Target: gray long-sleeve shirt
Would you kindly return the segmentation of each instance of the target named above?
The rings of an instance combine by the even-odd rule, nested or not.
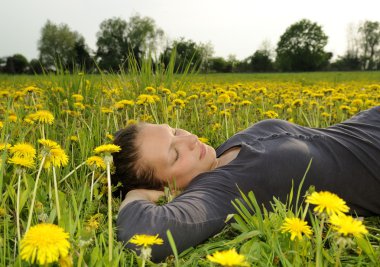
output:
[[[170,230],[174,238],[177,248],[180,252],[192,246],[199,244],[220,231],[225,226],[224,222],[228,214],[236,213],[230,201],[240,197],[238,187],[245,193],[253,191],[259,203],[270,208],[269,202],[275,197],[285,202],[292,186],[297,189],[312,158],[312,164],[305,178],[302,193],[313,184],[317,191],[326,190],[335,193],[346,201],[352,213],[364,216],[380,215],[380,106],[359,113],[349,120],[327,128],[307,128],[281,120],[264,120],[243,131],[236,134],[216,149],[218,157],[231,147],[240,146],[241,150],[235,159],[228,164],[195,177],[186,189],[169,204],[158,206],[148,201],[139,200],[129,203],[120,211],[117,221],[119,240],[127,242],[135,234],[158,235],[165,240],[163,245],[153,247],[153,261],[161,260],[172,253],[170,246],[166,238],[166,230]],[[126,243],[126,247],[135,249],[134,245]]]

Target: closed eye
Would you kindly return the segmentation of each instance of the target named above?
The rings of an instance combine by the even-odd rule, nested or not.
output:
[[[174,162],[175,160],[175,162],[179,159],[179,155],[180,156],[178,151],[175,147],[174,149],[176,154]],[[177,128],[174,128],[173,130],[173,134],[175,137],[178,133]]]

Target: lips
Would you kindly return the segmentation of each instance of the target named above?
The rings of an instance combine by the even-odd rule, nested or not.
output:
[[[206,147],[204,143],[200,142],[200,155],[199,159],[203,159],[206,153]]]

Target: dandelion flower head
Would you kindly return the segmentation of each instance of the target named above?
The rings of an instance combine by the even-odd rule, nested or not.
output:
[[[37,263],[40,265],[44,265],[52,263],[58,261],[60,257],[65,257],[68,255],[70,244],[68,240],[69,234],[65,232],[63,228],[53,224],[44,223],[33,226],[29,229],[20,243],[20,254],[22,259],[27,261],[31,263]]]
[[[86,160],[86,164],[91,167],[100,168],[104,170],[106,169],[106,165],[103,159],[104,158],[102,158],[98,156],[91,156]]]
[[[60,148],[60,146],[57,142],[47,139],[39,139],[38,142],[39,143],[45,147],[45,148],[49,150],[53,149]]]
[[[164,244],[162,239],[158,237],[158,233],[156,236],[140,234],[142,235],[134,235],[129,241],[129,242],[138,246],[149,247],[147,246],[158,245]]]
[[[65,152],[62,148],[58,147],[59,148],[54,148],[50,150],[46,157],[44,165],[44,168],[48,168],[52,165],[55,167],[62,167],[67,165],[68,163],[68,157]]]
[[[228,250],[219,252],[219,251],[207,256],[207,259],[212,262],[217,263],[223,266],[249,266],[249,264],[245,259],[244,255],[241,255],[236,252],[235,248]]]
[[[299,240],[302,239],[302,234],[303,234],[308,237],[312,234],[312,230],[311,230],[310,226],[307,225],[307,222],[302,220],[298,218],[285,218],[285,222],[283,223],[281,227],[282,233],[289,232],[291,235],[290,239],[293,240],[297,237]]]
[[[18,157],[26,157],[35,158],[36,154],[36,150],[35,149],[31,144],[27,143],[23,142],[25,143],[18,143],[11,147],[10,149],[10,153]]]
[[[11,148],[11,145],[9,144],[0,143],[0,151],[7,150]]]
[[[343,214],[339,214],[337,215],[335,214],[330,217],[330,223],[332,224],[332,228],[342,235],[346,236],[351,234],[355,237],[360,237],[364,234],[368,234],[368,231],[361,221],[355,219],[351,216]]]
[[[40,123],[53,124],[54,120],[54,116],[53,115],[50,111],[46,110],[40,110],[30,115],[30,118],[34,121],[36,121]]]
[[[319,192],[314,192],[309,196],[307,197],[306,202],[316,205],[314,209],[315,212],[321,213],[325,212],[329,215],[335,214],[344,213],[349,211],[349,207],[347,206],[345,201],[337,196],[337,195],[326,191],[323,191]]]
[[[121,147],[113,144],[104,144],[106,145],[102,145],[95,148],[94,151],[97,154],[108,153],[112,153],[119,152],[121,149]]]
[[[13,164],[20,167],[29,168],[31,169],[34,168],[34,162],[33,158],[29,157],[27,157],[13,156],[12,158],[8,159],[8,163]]]

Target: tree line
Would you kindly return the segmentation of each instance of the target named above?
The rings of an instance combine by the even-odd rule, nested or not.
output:
[[[343,70],[380,70],[380,23],[376,21],[364,21],[356,26],[351,25],[348,34],[347,49],[344,55],[339,56],[332,62],[333,54],[325,50],[328,40],[327,36],[320,25],[307,19],[303,19],[289,26],[281,36],[274,49],[267,40],[250,56],[240,61],[232,54],[226,59],[222,57],[214,57],[213,47],[211,43],[197,43],[190,39],[180,38],[170,42],[166,39],[164,31],[158,27],[152,18],[134,15],[127,21],[121,18],[112,18],[104,20],[100,25],[97,34],[96,50],[92,51],[87,45],[84,37],[79,33],[70,29],[66,24],[56,24],[48,20],[41,30],[41,36],[38,42],[39,58],[29,61],[21,54],[0,58],[0,72],[17,74],[22,73],[38,73],[61,70],[70,71],[85,71],[89,73],[95,73],[102,71],[115,73],[128,70],[128,63],[132,57],[137,63],[147,58],[153,62],[168,65],[172,54],[175,53],[175,71],[182,72],[189,66],[198,68],[202,73],[219,72],[223,73],[234,72],[276,72]]]

